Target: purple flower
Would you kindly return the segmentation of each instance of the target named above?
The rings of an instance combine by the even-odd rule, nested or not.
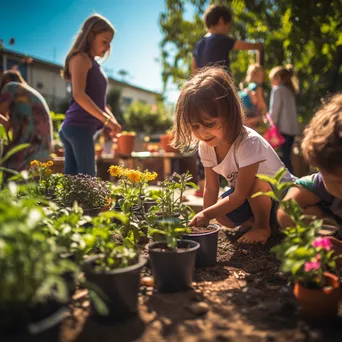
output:
[[[319,248],[319,247],[326,250],[327,251],[331,250],[332,247],[331,244],[330,240],[326,237],[318,237],[316,238],[315,238],[312,244],[314,248]]]
[[[306,262],[304,266],[305,266],[305,272],[310,272],[312,270],[319,269],[321,267],[321,263],[318,261],[313,261],[311,262]]]

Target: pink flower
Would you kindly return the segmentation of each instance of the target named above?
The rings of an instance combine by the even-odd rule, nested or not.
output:
[[[306,262],[304,266],[305,266],[305,272],[310,272],[312,270],[319,269],[321,267],[321,263],[318,261],[313,261],[311,262]]]
[[[315,238],[312,244],[314,248],[319,248],[319,247],[326,250],[327,251],[331,250],[332,247],[331,244],[330,240],[326,237],[318,237],[316,238]]]

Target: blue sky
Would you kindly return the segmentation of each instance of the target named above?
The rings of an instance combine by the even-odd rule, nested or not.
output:
[[[159,44],[162,38],[159,26],[159,15],[165,9],[164,0],[65,0],[51,1],[33,0],[29,1],[17,0],[13,2],[9,0],[0,0],[0,21],[1,25],[0,36],[7,48],[53,62],[63,64],[66,55],[78,30],[85,19],[94,12],[100,13],[109,19],[115,27],[117,31],[113,41],[111,55],[103,64],[104,69],[110,76],[121,79],[117,72],[121,69],[127,70],[131,76],[127,78],[128,82],[147,89],[160,92],[162,90],[161,69],[160,63],[155,60],[160,57]],[[178,91],[168,89],[166,94],[169,101],[176,102]],[[11,46],[7,45],[11,37],[15,37],[15,44]]]

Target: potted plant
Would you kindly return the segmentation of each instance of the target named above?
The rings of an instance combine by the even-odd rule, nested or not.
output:
[[[143,227],[148,209],[146,205],[148,202],[147,191],[149,183],[157,178],[157,172],[150,172],[147,170],[143,171],[124,168],[121,166],[117,166],[111,165],[108,171],[113,177],[117,177],[119,179],[118,186],[114,189],[115,195],[113,196],[117,198],[116,203],[115,210],[121,211],[126,214],[129,219],[129,223],[122,225],[122,232],[124,237],[128,237],[132,233],[134,243],[142,242],[141,236],[147,236],[147,228]]]
[[[137,313],[137,302],[140,283],[140,272],[146,261],[132,245],[125,240],[123,245],[119,245],[112,237],[111,233],[107,230],[94,228],[93,233],[96,239],[97,254],[89,257],[85,261],[83,266],[84,272],[90,292],[90,296],[94,308],[96,318],[104,320],[118,320],[125,319]],[[114,212],[103,213],[107,218],[112,217],[121,218],[122,216]],[[99,306],[97,298],[98,294],[104,302],[105,307]]]
[[[178,226],[178,221],[170,220],[160,221],[156,228],[150,228],[150,234],[160,234],[165,236],[166,240],[149,243],[147,246],[150,260],[150,264],[154,280],[155,287],[162,292],[175,292],[187,290],[192,288],[193,272],[194,273],[196,253],[199,247],[199,243],[189,240],[182,240],[176,239],[188,229]]]
[[[293,227],[289,227],[284,230],[285,236],[284,240],[277,246],[273,248],[277,258],[282,262],[281,266],[281,270],[290,274],[295,283],[294,292],[300,306],[300,312],[305,318],[325,320],[337,315],[338,303],[341,298],[341,292],[339,279],[336,275],[336,270],[335,259],[329,238],[325,237],[316,237],[316,233],[321,229],[323,222],[303,214],[302,210],[294,200],[282,201],[282,193],[289,187],[295,185],[291,182],[279,183],[286,172],[284,168],[277,172],[274,178],[262,175],[257,175],[260,179],[268,181],[272,186],[274,190],[266,193],[258,193],[253,196],[265,195],[269,196],[278,201],[280,206],[286,211],[293,221]]]
[[[61,258],[59,248],[53,238],[47,238],[41,230],[41,223],[46,217],[42,208],[36,204],[36,198],[31,196],[27,185],[21,185],[19,190],[22,197],[18,197],[19,187],[14,183],[9,183],[9,186],[0,192],[0,267],[1,271],[0,284],[0,329],[1,341],[58,341],[59,327],[67,310],[68,296],[68,289],[63,276],[67,272],[76,272],[76,266],[69,260]]]
[[[136,134],[137,133],[133,132],[124,131],[117,135],[117,151],[115,151],[119,154],[131,156],[131,154],[133,151],[136,138]]]
[[[161,135],[160,137],[160,141],[161,147],[164,152],[178,152],[178,150],[172,147],[171,144],[174,137],[171,131],[166,131],[166,134]]]

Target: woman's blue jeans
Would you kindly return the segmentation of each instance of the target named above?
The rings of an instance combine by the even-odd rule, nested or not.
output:
[[[66,174],[75,175],[79,173],[86,174],[92,176],[96,176],[95,149],[94,137],[96,133],[93,129],[78,126],[66,125],[62,125],[59,134],[61,140],[64,146],[65,156],[64,173]]]

